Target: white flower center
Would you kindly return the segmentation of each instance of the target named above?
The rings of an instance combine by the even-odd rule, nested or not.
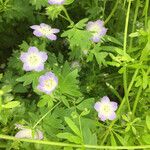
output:
[[[27,58],[27,60],[30,66],[35,67],[39,65],[40,65],[41,61],[41,57],[34,53],[30,54]]]
[[[108,115],[112,112],[112,109],[110,105],[108,104],[102,104],[104,105],[100,108],[102,109],[100,110],[103,114]]]
[[[95,34],[99,32],[101,32],[101,28],[96,24],[92,26],[91,27],[90,31],[95,32],[92,34]]]
[[[52,78],[51,78],[47,80],[46,80],[44,85],[44,89],[45,89],[49,91],[50,91],[56,87],[57,85],[56,81]]]
[[[41,32],[45,35],[51,34],[52,32],[51,33],[51,29],[52,28],[48,27],[44,26],[46,27],[42,27],[40,28],[40,32]]]

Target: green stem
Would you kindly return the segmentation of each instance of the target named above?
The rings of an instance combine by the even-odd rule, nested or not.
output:
[[[134,106],[133,104],[133,109],[132,113],[133,117],[134,117],[137,106],[140,96],[142,92],[142,86],[141,86],[138,91],[137,95],[135,99]]]
[[[82,129],[81,120],[81,114],[79,117],[79,125],[81,134],[82,144],[84,149],[85,149],[84,146],[84,142]]]
[[[128,29],[129,17],[131,5],[131,0],[129,0],[129,2],[127,12],[126,20],[124,34],[124,42],[123,47],[124,55],[126,55],[127,47],[127,37]],[[131,110],[128,97],[127,84],[127,67],[125,66],[123,75],[123,79],[124,89],[125,97],[128,107],[129,111],[131,111]]]
[[[50,145],[60,147],[70,147],[79,148],[83,148],[83,146],[82,145],[72,144],[61,142],[44,141],[40,140],[24,139],[19,139],[12,136],[9,136],[0,134],[0,139],[3,139],[15,141],[19,141],[31,143],[41,144],[46,145]],[[130,150],[135,149],[149,149],[150,147],[150,145],[146,145],[134,146],[105,146],[89,145],[84,145],[85,148],[97,149],[101,149],[99,150],[104,149],[130,149],[128,150],[132,149]]]
[[[105,21],[104,24],[107,24],[111,18],[114,14],[117,8],[119,1],[120,0],[117,0],[114,7],[113,8],[110,14]]]
[[[146,0],[145,5],[146,6],[145,9],[145,28],[149,27],[148,26],[148,14],[147,16],[148,12],[149,4],[149,0]]]
[[[65,13],[67,20],[71,23],[69,24],[74,24],[74,23],[71,19],[65,7],[63,7],[63,12]]]
[[[128,97],[129,89],[127,89],[127,74],[126,67],[125,65],[125,70],[123,74],[123,78],[124,86],[125,95],[118,109],[117,114],[117,115],[121,113],[120,112],[125,103],[126,102],[127,102],[129,111],[131,111],[131,109],[129,103]],[[125,27],[124,36],[124,46],[123,44],[124,55],[126,55],[126,51],[127,35],[128,27],[129,17],[131,4],[131,0],[130,0],[128,5],[127,14]],[[110,125],[107,131],[106,132],[106,133],[101,143],[101,145],[103,145],[107,138],[109,134],[109,133],[111,130],[113,126],[117,120],[116,118]],[[133,83],[133,81],[131,81],[131,83],[129,87],[131,88]]]
[[[71,21],[67,20],[69,19],[64,16],[60,14],[58,15],[63,18],[69,22]]]
[[[117,120],[117,119],[113,121],[112,122],[109,127],[105,134],[105,135],[101,143],[102,146],[106,140],[107,136],[109,135],[109,131],[110,131]],[[130,83],[127,92],[128,90],[128,94],[129,93],[132,87],[137,75],[139,71],[139,68],[135,70],[134,74]],[[125,97],[124,97],[122,101],[120,106],[119,107],[117,111],[117,117],[119,115],[121,111],[123,106],[124,106],[126,100]]]
[[[34,130],[36,126],[49,114],[52,110],[58,106],[61,102],[59,102],[47,112],[37,121],[33,127]]]
[[[142,92],[142,87],[143,89],[142,84],[138,91],[135,101],[133,107],[133,112],[132,110],[133,116],[134,117],[137,106],[137,105],[139,101],[140,96]],[[147,71],[146,75],[147,74],[148,77],[150,71],[150,67]]]
[[[138,14],[138,12],[140,4],[140,0],[137,0],[136,5],[136,9],[135,10],[133,22],[132,29],[132,34],[135,30],[135,27]],[[129,46],[131,50],[133,43],[133,38],[131,38],[130,41],[130,46]]]

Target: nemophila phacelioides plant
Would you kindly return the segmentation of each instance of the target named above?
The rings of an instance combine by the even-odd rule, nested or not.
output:
[[[67,150],[128,149],[150,149],[150,62],[150,4],[149,0],[64,0],[0,0],[0,61],[0,149],[41,150]]]

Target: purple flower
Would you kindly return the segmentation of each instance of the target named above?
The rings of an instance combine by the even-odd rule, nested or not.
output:
[[[46,52],[41,52],[35,47],[30,47],[27,52],[22,52],[20,58],[20,60],[24,63],[23,68],[25,71],[38,71],[38,72],[43,70],[44,68],[44,64],[48,57]]]
[[[39,81],[39,85],[38,83],[37,89],[47,94],[51,94],[51,92],[55,89],[58,84],[58,78],[55,76],[56,75],[51,72],[48,72],[44,75],[40,76]]]
[[[102,120],[100,121],[104,121],[108,119],[109,120],[114,120],[116,118],[116,114],[115,111],[116,111],[118,107],[117,103],[112,101],[111,103],[110,99],[106,96],[104,96],[101,100],[100,102],[96,102],[94,107],[97,112],[98,112],[98,117]]]
[[[51,5],[60,5],[64,4],[65,0],[48,0],[48,3]]]
[[[104,22],[100,20],[99,20],[92,22],[93,21],[88,22],[87,26],[86,27],[87,30],[92,32],[92,36],[93,35],[91,39],[92,41],[96,43],[100,41],[101,40],[101,36],[102,37],[106,34],[107,30],[104,26]]]
[[[44,23],[39,24],[41,25],[34,25],[29,27],[34,30],[33,33],[35,36],[40,37],[45,37],[49,39],[49,40],[53,40],[52,41],[57,39],[57,36],[54,34],[60,32],[60,30],[55,28],[50,28],[52,27]]]
[[[31,129],[27,129],[25,128],[16,133],[15,137],[18,138],[23,138],[32,139],[32,138],[36,140],[42,140],[43,138],[43,134],[40,130],[36,130],[36,131],[32,133],[32,130]]]

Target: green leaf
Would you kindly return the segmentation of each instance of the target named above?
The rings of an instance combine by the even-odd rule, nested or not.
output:
[[[20,82],[24,82],[23,85],[24,86],[26,86],[32,83],[33,83],[33,87],[35,87],[38,81],[38,79],[41,74],[40,73],[32,72],[31,73],[27,73],[23,76],[19,78],[16,79],[16,81]]]
[[[110,135],[111,143],[112,146],[117,146],[117,145],[116,141],[112,132],[111,133],[111,137]]]
[[[79,29],[83,29],[85,27],[88,20],[88,18],[85,18],[81,20],[74,26]]]
[[[74,0],[66,0],[64,4],[64,5],[68,5],[74,2]]]
[[[77,46],[78,47],[79,47],[84,50],[84,49],[88,49],[89,48],[91,44],[90,40],[91,36],[91,33],[88,31],[84,30],[80,30],[75,27],[73,28],[68,30],[64,32],[61,36],[62,37],[67,37],[70,44],[71,49],[72,49]]]
[[[20,102],[18,101],[11,101],[13,102],[9,102],[2,107],[7,108],[12,108],[16,107],[20,105]]]
[[[150,115],[147,115],[146,118],[146,124],[149,130],[150,130]]]
[[[73,134],[66,132],[65,133],[61,133],[57,134],[58,139],[59,138],[66,139],[70,142],[77,143],[75,144],[80,144],[81,142],[81,138],[77,137],[79,136],[74,136]]]
[[[122,137],[118,134],[115,132],[114,133],[115,135],[118,139],[122,145],[125,145],[125,141],[124,141],[123,137]]]
[[[49,16],[47,17],[53,20],[56,20],[54,19],[58,18],[58,16],[61,12],[63,10],[63,6],[59,5],[61,6],[57,6],[53,5],[54,6],[50,6],[46,8],[46,14]]]
[[[143,89],[147,89],[146,88],[148,85],[148,79],[149,79],[147,74],[144,70],[143,68],[142,70],[143,82],[142,86],[143,84]]]
[[[147,144],[150,144],[150,134],[146,134],[142,136],[143,141]]]
[[[84,111],[86,109],[84,108],[91,109],[92,109],[94,104],[94,98],[89,98],[87,99],[86,99],[83,101],[78,105],[77,106],[78,109]]]
[[[0,75],[0,82],[3,76],[2,72]]]
[[[106,52],[96,52],[95,50],[94,54],[99,65],[103,65],[102,64],[106,66],[106,62],[105,59],[108,55],[108,53]]]
[[[5,93],[10,93],[12,90],[12,86],[10,85],[4,85],[1,90]]]
[[[117,44],[121,46],[123,45],[120,41],[115,38],[111,36],[105,35],[105,39],[113,43]]]
[[[80,137],[81,137],[81,134],[79,129],[71,119],[67,117],[65,117],[65,120],[68,125],[73,132]]]
[[[36,10],[38,10],[42,8],[43,7],[47,6],[48,4],[48,0],[30,0],[30,2],[34,7],[35,5]]]
[[[37,105],[39,107],[43,107],[48,104],[50,108],[51,107],[54,105],[52,104],[54,104],[52,99],[51,96],[47,95],[43,95],[42,97],[41,95],[41,98]]]
[[[76,70],[78,69],[74,70],[71,72],[68,71],[70,70],[66,71],[70,73],[66,74],[65,72],[65,76],[61,76],[60,82],[59,83],[59,87],[62,94],[66,94],[77,97],[81,96],[81,95],[78,84],[80,82],[77,80],[78,74],[78,70]],[[64,70],[63,73],[62,75],[64,75]],[[67,69],[65,68],[64,68],[65,70]]]

